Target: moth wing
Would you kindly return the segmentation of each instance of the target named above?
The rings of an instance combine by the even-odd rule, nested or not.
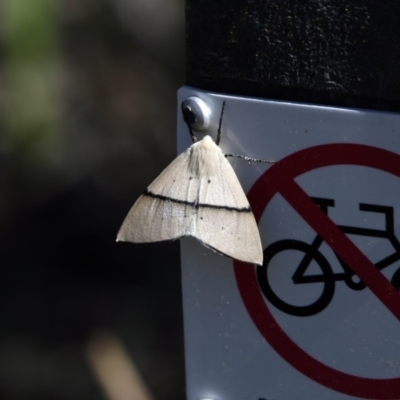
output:
[[[157,195],[173,199],[176,203],[181,202],[193,203],[197,200],[198,194],[199,182],[190,170],[189,167],[190,159],[190,155],[192,151],[193,145],[192,145],[171,162],[157,178],[152,182],[148,188],[148,191]]]
[[[187,235],[188,227],[192,219],[192,215],[195,211],[189,203],[193,193],[197,192],[199,181],[195,179],[191,179],[188,169],[189,155],[189,148],[175,159],[152,183],[144,194],[140,196],[129,212],[122,224],[117,236],[117,241],[128,241],[136,243],[156,242],[160,241],[177,239]]]
[[[213,179],[200,179],[200,194],[195,236],[206,246],[218,252],[235,259],[253,264],[262,265],[263,259],[263,252],[258,227],[246,196],[236,175],[231,165],[221,153],[216,175]]]

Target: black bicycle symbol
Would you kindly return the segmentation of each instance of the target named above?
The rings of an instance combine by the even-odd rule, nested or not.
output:
[[[280,240],[267,247],[264,252],[264,265],[257,268],[257,276],[260,287],[265,297],[276,307],[287,314],[304,317],[314,315],[325,309],[333,299],[336,281],[344,281],[349,288],[355,290],[362,290],[367,286],[358,277],[336,253],[335,254],[344,272],[334,273],[330,264],[323,254],[318,250],[324,240],[318,233],[311,244],[296,240]],[[305,253],[292,277],[293,284],[303,284],[320,282],[324,284],[322,292],[316,301],[308,305],[296,306],[288,303],[278,297],[271,287],[268,277],[268,269],[272,260],[277,254],[289,250],[294,250]],[[377,269],[381,270],[400,260],[400,243],[394,232],[394,207],[360,203],[359,207],[360,211],[380,213],[385,216],[385,230],[363,228],[341,225],[337,225],[343,232],[348,234],[380,238],[389,240],[395,251],[385,258],[374,264]],[[328,208],[335,206],[334,199],[312,198],[324,213],[328,215]],[[312,261],[316,262],[322,273],[318,274],[305,274]],[[400,286],[400,267],[394,274],[391,280],[392,285],[399,290]]]

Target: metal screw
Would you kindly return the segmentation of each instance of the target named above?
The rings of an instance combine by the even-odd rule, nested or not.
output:
[[[198,131],[202,131],[208,128],[209,124],[210,124],[211,110],[208,106],[203,100],[198,97],[192,96],[182,102],[182,108],[188,117],[187,121],[194,130]]]

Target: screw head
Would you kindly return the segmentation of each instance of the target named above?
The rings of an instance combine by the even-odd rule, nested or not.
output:
[[[203,100],[196,96],[192,96],[182,102],[182,111],[184,114],[186,122],[189,123],[192,129],[198,131],[202,131],[208,128],[210,124],[211,110],[208,106]]]

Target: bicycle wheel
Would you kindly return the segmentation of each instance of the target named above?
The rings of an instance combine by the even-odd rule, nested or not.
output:
[[[329,304],[333,297],[335,288],[335,278],[329,263],[319,250],[312,249],[311,245],[301,241],[293,240],[281,240],[270,245],[264,252],[264,261],[263,266],[257,267],[257,276],[260,287],[264,295],[275,307],[284,312],[291,315],[304,317],[314,315],[325,309]],[[293,250],[302,252],[306,254],[311,254],[313,259],[318,265],[321,270],[322,274],[318,276],[318,282],[323,283],[323,289],[321,294],[316,301],[308,305],[295,306],[284,301],[275,294],[270,284],[268,276],[268,269],[271,264],[271,260],[279,253],[288,250]],[[309,281],[308,283],[313,283]]]

